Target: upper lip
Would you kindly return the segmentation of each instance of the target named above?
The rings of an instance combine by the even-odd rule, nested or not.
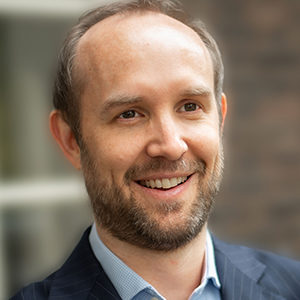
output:
[[[166,179],[181,177],[187,177],[194,174],[194,172],[188,172],[190,173],[184,172],[182,173],[160,173],[149,175],[136,179],[135,181],[148,180],[161,179],[168,178]]]

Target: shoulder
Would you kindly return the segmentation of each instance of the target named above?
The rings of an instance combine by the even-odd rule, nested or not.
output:
[[[215,255],[218,272],[221,273],[221,277],[225,278],[234,273],[239,274],[250,282],[254,282],[265,290],[284,296],[287,299],[298,299],[298,295],[300,294],[300,284],[299,280],[300,276],[300,261],[295,260],[266,251],[237,245],[228,244],[213,237],[215,251]]]
[[[299,261],[282,256],[270,252],[259,250],[253,250],[254,256],[260,262],[265,265],[265,271],[263,276],[261,277],[260,282],[263,285],[287,297],[287,299],[299,299],[300,291],[300,263]]]
[[[300,261],[279,255],[266,251],[253,249],[254,256],[260,261],[266,265],[266,271],[273,271],[277,270],[279,272],[283,272],[293,274],[293,273],[298,275],[298,279],[300,276]]]
[[[60,268],[45,279],[41,281],[33,283],[23,288],[14,296],[9,300],[40,300],[56,298],[60,297],[62,299],[86,299],[88,294],[95,282],[98,276],[103,273],[103,271],[99,263],[94,256],[90,247],[88,239],[90,228],[88,228],[83,235],[80,241],[66,261]]]
[[[12,300],[33,300],[37,299],[42,300],[46,299],[45,300],[49,298],[49,293],[52,285],[54,274],[48,277],[42,281],[33,283],[25,287],[19,291],[16,295],[9,299]]]
[[[249,261],[251,258],[256,260],[265,266],[265,271],[271,271],[275,269],[279,271],[284,271],[286,268],[288,272],[298,274],[300,277],[300,261],[283,256],[267,251],[262,250],[253,248],[246,247],[244,246],[231,244],[221,241],[215,237],[213,237],[215,247],[215,251],[220,251],[232,260],[239,260],[240,257],[248,258]]]

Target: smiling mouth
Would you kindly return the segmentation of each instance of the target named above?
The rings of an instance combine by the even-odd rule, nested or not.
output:
[[[145,187],[153,189],[158,189],[165,190],[170,189],[182,184],[187,181],[190,177],[191,175],[189,176],[178,177],[168,178],[155,179],[147,180],[143,180],[137,181],[137,183]]]

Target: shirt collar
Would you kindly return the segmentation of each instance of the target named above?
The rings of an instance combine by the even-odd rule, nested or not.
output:
[[[100,263],[122,299],[129,300],[144,289],[150,289],[159,295],[159,293],[147,282],[130,268],[107,248],[98,236],[95,224],[93,224],[89,237],[89,241],[93,252],[97,259]],[[216,288],[220,289],[221,285],[219,280],[215,263],[214,250],[212,240],[209,232],[207,231],[205,258],[205,262],[206,266],[203,278],[202,279],[201,284],[197,289],[207,284],[208,280],[212,279],[212,282]]]
[[[215,287],[219,289],[221,288],[221,284],[218,275],[215,261],[214,248],[211,236],[209,231],[207,229],[206,242],[206,266],[205,273],[203,277],[203,278],[208,280],[211,279]]]
[[[149,283],[147,282],[131,269],[122,261],[107,248],[98,236],[95,224],[93,224],[92,229],[89,236],[89,240],[93,251],[97,259],[100,263],[122,299],[127,300],[131,299],[138,293],[144,289],[149,288],[153,289]]]

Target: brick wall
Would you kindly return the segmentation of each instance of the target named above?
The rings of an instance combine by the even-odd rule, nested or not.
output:
[[[225,143],[226,168],[223,188],[216,202],[216,208],[211,220],[211,227],[215,233],[230,240],[261,247],[300,258],[300,109],[300,1],[292,0],[226,0],[187,1],[183,3],[192,14],[206,20],[214,32],[225,60],[225,92],[228,96],[229,110],[224,139]]]

